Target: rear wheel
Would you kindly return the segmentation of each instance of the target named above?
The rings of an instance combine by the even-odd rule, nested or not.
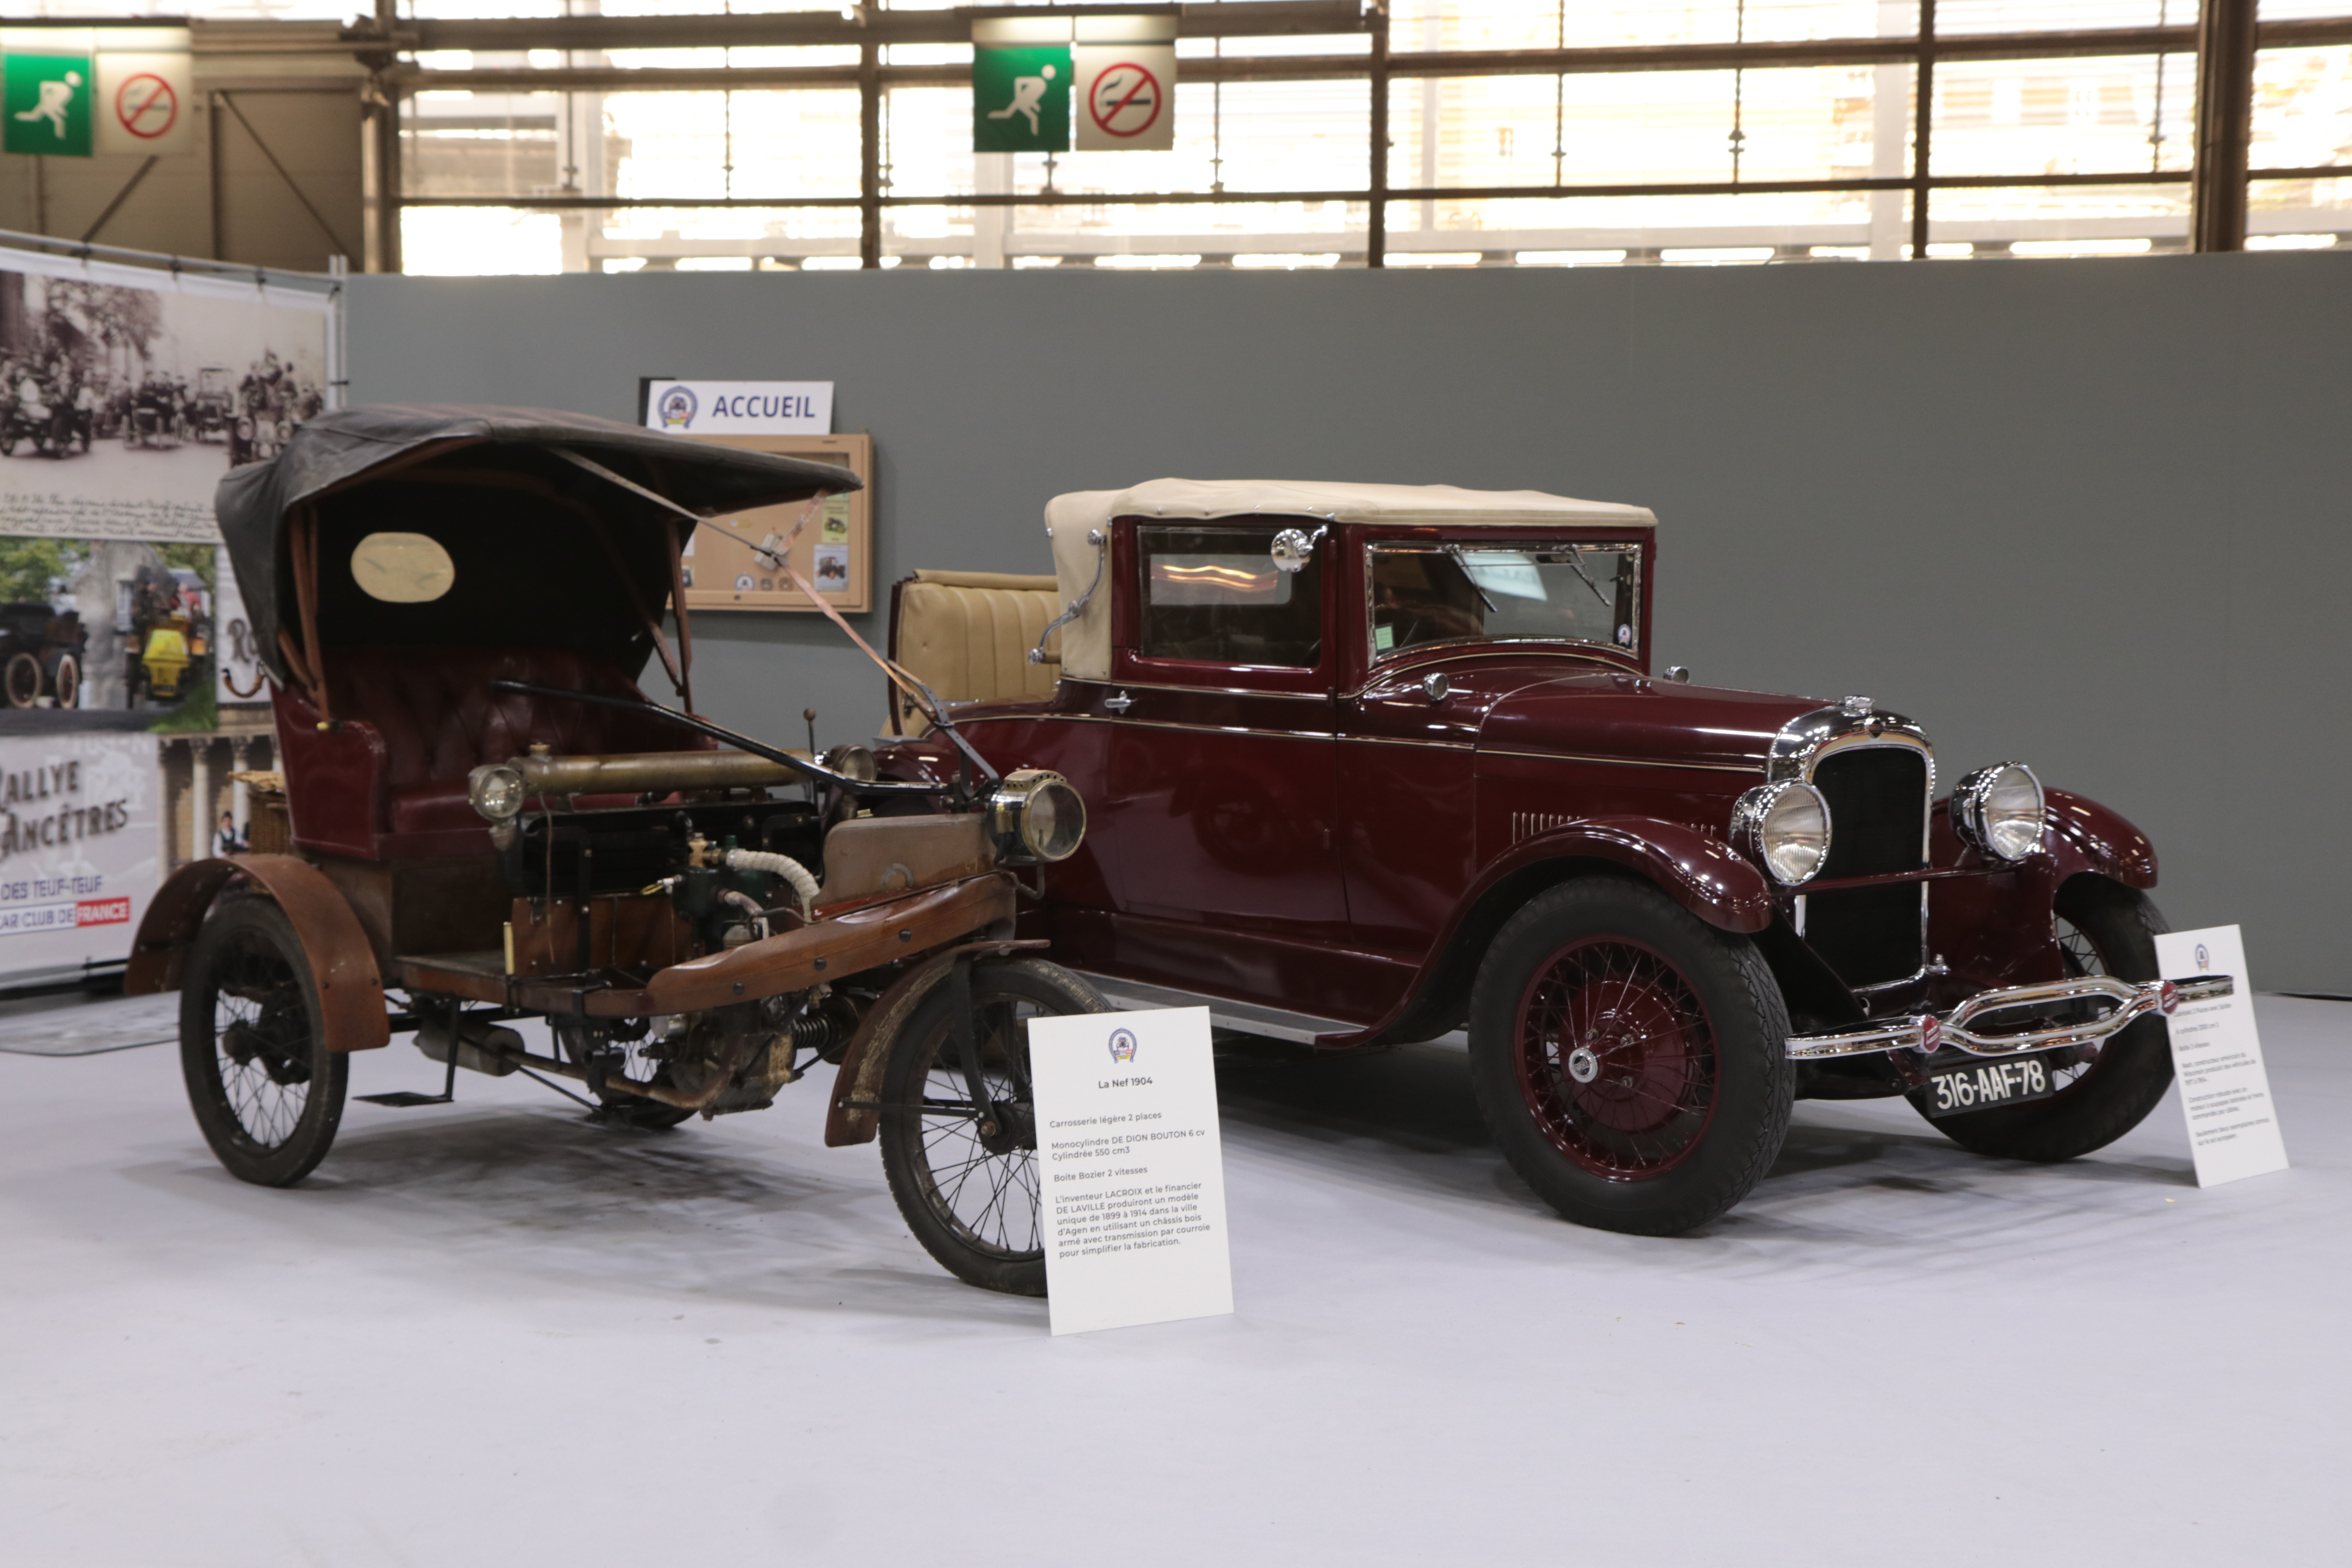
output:
[[[32,653],[20,651],[8,658],[4,670],[0,670],[0,686],[4,686],[7,701],[12,707],[22,709],[34,706],[42,691],[42,674],[37,658]]]
[[[1785,1137],[1794,1099],[1785,1008],[1770,972],[1751,942],[1706,925],[1650,886],[1611,877],[1570,881],[1538,896],[1506,924],[1490,948],[1474,986],[1469,1026],[1473,1081],[1483,1113],[1508,1162],[1538,1195],[1575,1223],[1632,1234],[1678,1235],[1716,1218],[1739,1202],[1769,1167]]]
[[[197,1123],[223,1166],[241,1180],[267,1185],[290,1185],[310,1173],[326,1154],[338,1130],[348,1082],[348,1057],[328,1050],[317,987],[290,921],[276,904],[257,897],[232,899],[218,907],[201,928],[190,954],[182,991],[180,1037],[183,1069]]]
[[[2139,1124],[2159,1103],[2173,1077],[2168,1026],[2162,1016],[2150,1014],[2103,1042],[2050,1054],[2048,1059],[2057,1092],[2043,1100],[1930,1119],[1938,1130],[1966,1149],[1986,1155],[2045,1163],[2064,1162],[2104,1147]],[[2059,892],[2053,914],[2067,975],[2110,975],[2137,984],[2159,978],[2153,936],[2170,929],[2147,895],[2101,877],[2072,879]],[[1923,1090],[1908,1096],[1924,1115],[1932,1102]]]
[[[1105,1012],[1109,1005],[1085,982],[1056,965],[1032,958],[974,962],[971,975],[971,1027],[988,1107],[975,1115],[953,1028],[952,986],[942,983],[915,1009],[894,1038],[874,1044],[887,1052],[882,1084],[884,1106],[939,1109],[883,1111],[878,1131],[885,1170],[895,1199],[913,1235],[939,1263],[966,1283],[1007,1293],[1043,1296],[1046,1282],[1027,1026],[1034,1018]]]
[[[79,662],[72,654],[60,656],[51,676],[51,683],[58,709],[71,709],[78,706],[79,676]]]

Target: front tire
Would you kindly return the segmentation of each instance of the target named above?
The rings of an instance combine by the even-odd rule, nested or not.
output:
[[[979,1118],[968,1113],[882,1112],[879,1133],[884,1167],[894,1198],[916,1239],[943,1267],[967,1284],[1010,1294],[1044,1296],[1047,1286],[1026,1026],[1032,1018],[1106,1012],[1110,1006],[1090,985],[1057,965],[1034,959],[974,961],[971,974],[973,1038],[998,1133],[983,1137]],[[919,1004],[892,1040],[874,1042],[886,1051],[881,1102],[888,1107],[968,1103],[970,1096],[952,1028],[952,987],[943,982]]]
[[[2162,1016],[2150,1014],[2099,1045],[2082,1047],[2051,1058],[2060,1088],[2046,1100],[1930,1119],[1940,1132],[1975,1153],[2041,1163],[2064,1162],[2106,1146],[2137,1126],[2158,1105],[2174,1077],[2168,1026]],[[2097,876],[2084,876],[2067,881],[2057,897],[2053,915],[2068,975],[2105,974],[2138,984],[2160,977],[2153,936],[2170,930],[2153,902],[2143,893]],[[1908,1096],[1925,1116],[1931,1102],[1924,1090]]]
[[[1572,880],[1538,895],[1503,926],[1473,985],[1469,1028],[1473,1082],[1483,1114],[1509,1163],[1538,1194],[1573,1223],[1629,1234],[1680,1235],[1718,1217],[1745,1197],[1780,1153],[1795,1097],[1786,1009],[1769,969],[1752,943],[1706,925],[1648,885],[1610,876]]]
[[[277,905],[258,897],[240,897],[223,902],[203,924],[189,957],[182,994],[180,1033],[182,1064],[195,1120],[222,1165],[240,1180],[270,1186],[289,1186],[310,1173],[329,1151],[339,1127],[348,1083],[349,1057],[328,1049],[317,986],[291,922]]]

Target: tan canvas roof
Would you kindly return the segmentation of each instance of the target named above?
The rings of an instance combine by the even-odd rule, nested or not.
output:
[[[1162,478],[1124,489],[1066,493],[1052,500],[1045,512],[1062,604],[1075,604],[1095,579],[1100,556],[1087,536],[1121,516],[1199,519],[1259,514],[1284,515],[1341,522],[1381,522],[1468,525],[1655,527],[1654,515],[1645,507],[1570,499],[1534,491],[1479,491],[1447,486],[1375,485],[1260,480],[1208,481]],[[1061,633],[1062,672],[1084,679],[1108,679],[1109,660],[1109,595],[1104,591]]]
[[[1294,515],[1345,522],[1426,521],[1433,523],[1504,525],[1548,524],[1654,527],[1656,520],[1649,509],[1624,504],[1582,500],[1534,491],[1481,491],[1452,487],[1257,480],[1208,481],[1162,478],[1120,490],[1075,492],[1055,498],[1045,511],[1049,530],[1058,538],[1064,526],[1101,528],[1118,515],[1189,519],[1257,514]]]

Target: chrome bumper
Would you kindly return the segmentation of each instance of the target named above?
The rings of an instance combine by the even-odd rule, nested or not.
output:
[[[2234,980],[2228,976],[2136,984],[2103,975],[1987,991],[1967,999],[1948,1015],[1917,1014],[1839,1030],[1790,1037],[1786,1052],[1790,1059],[1813,1059],[1906,1049],[1929,1054],[1948,1046],[1980,1057],[2005,1057],[2102,1041],[2152,1011],[2169,1016],[2180,1003],[2223,998],[2234,994]],[[1979,1034],[1969,1027],[1990,1014],[2079,1000],[2105,1000],[2115,1004],[2108,1012],[2093,1020],[2001,1034]]]

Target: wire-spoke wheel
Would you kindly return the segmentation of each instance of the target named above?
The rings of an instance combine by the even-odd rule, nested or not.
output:
[[[277,905],[256,896],[227,900],[205,921],[190,953],[182,992],[180,1037],[183,1068],[196,1121],[221,1163],[239,1179],[262,1184],[289,1185],[307,1175],[328,1152],[339,1125],[348,1081],[348,1057],[328,1050],[316,985],[291,923]]]
[[[1537,896],[1505,925],[1489,949],[1473,990],[1469,1029],[1474,1085],[1487,1122],[1514,1170],[1566,1217],[1583,1225],[1639,1234],[1676,1234],[1713,1220],[1743,1198],[1776,1158],[1790,1116],[1794,1079],[1786,1059],[1787,1014],[1769,968],[1751,942],[1706,925],[1649,885],[1614,877],[1573,880]]]
[[[1090,985],[1055,965],[1031,958],[974,962],[971,973],[971,1030],[986,1104],[976,1108],[956,1040],[950,985],[942,983],[912,1012],[894,1039],[875,1044],[887,1051],[879,1134],[886,1173],[899,1209],[916,1237],[942,1266],[966,1283],[1009,1293],[1043,1296],[1046,1281],[1027,1025],[1034,1018],[1108,1011],[1108,1005]]]
[[[2160,1101],[2173,1077],[2168,1026],[2162,1017],[2149,1015],[2103,1042],[2063,1049],[2046,1056],[2055,1093],[2042,1100],[1930,1118],[1937,1129],[1967,1149],[1988,1155],[2047,1163],[2067,1161],[2107,1145],[2138,1124]],[[2159,977],[2153,936],[2169,929],[2153,902],[2143,893],[2095,875],[2069,879],[2057,897],[2053,919],[2066,975],[2109,975],[2137,984]],[[1925,1115],[1930,1108],[1927,1093],[1916,1090],[1908,1098]],[[2084,1018],[2105,1011],[2105,1004],[2076,1004]]]

